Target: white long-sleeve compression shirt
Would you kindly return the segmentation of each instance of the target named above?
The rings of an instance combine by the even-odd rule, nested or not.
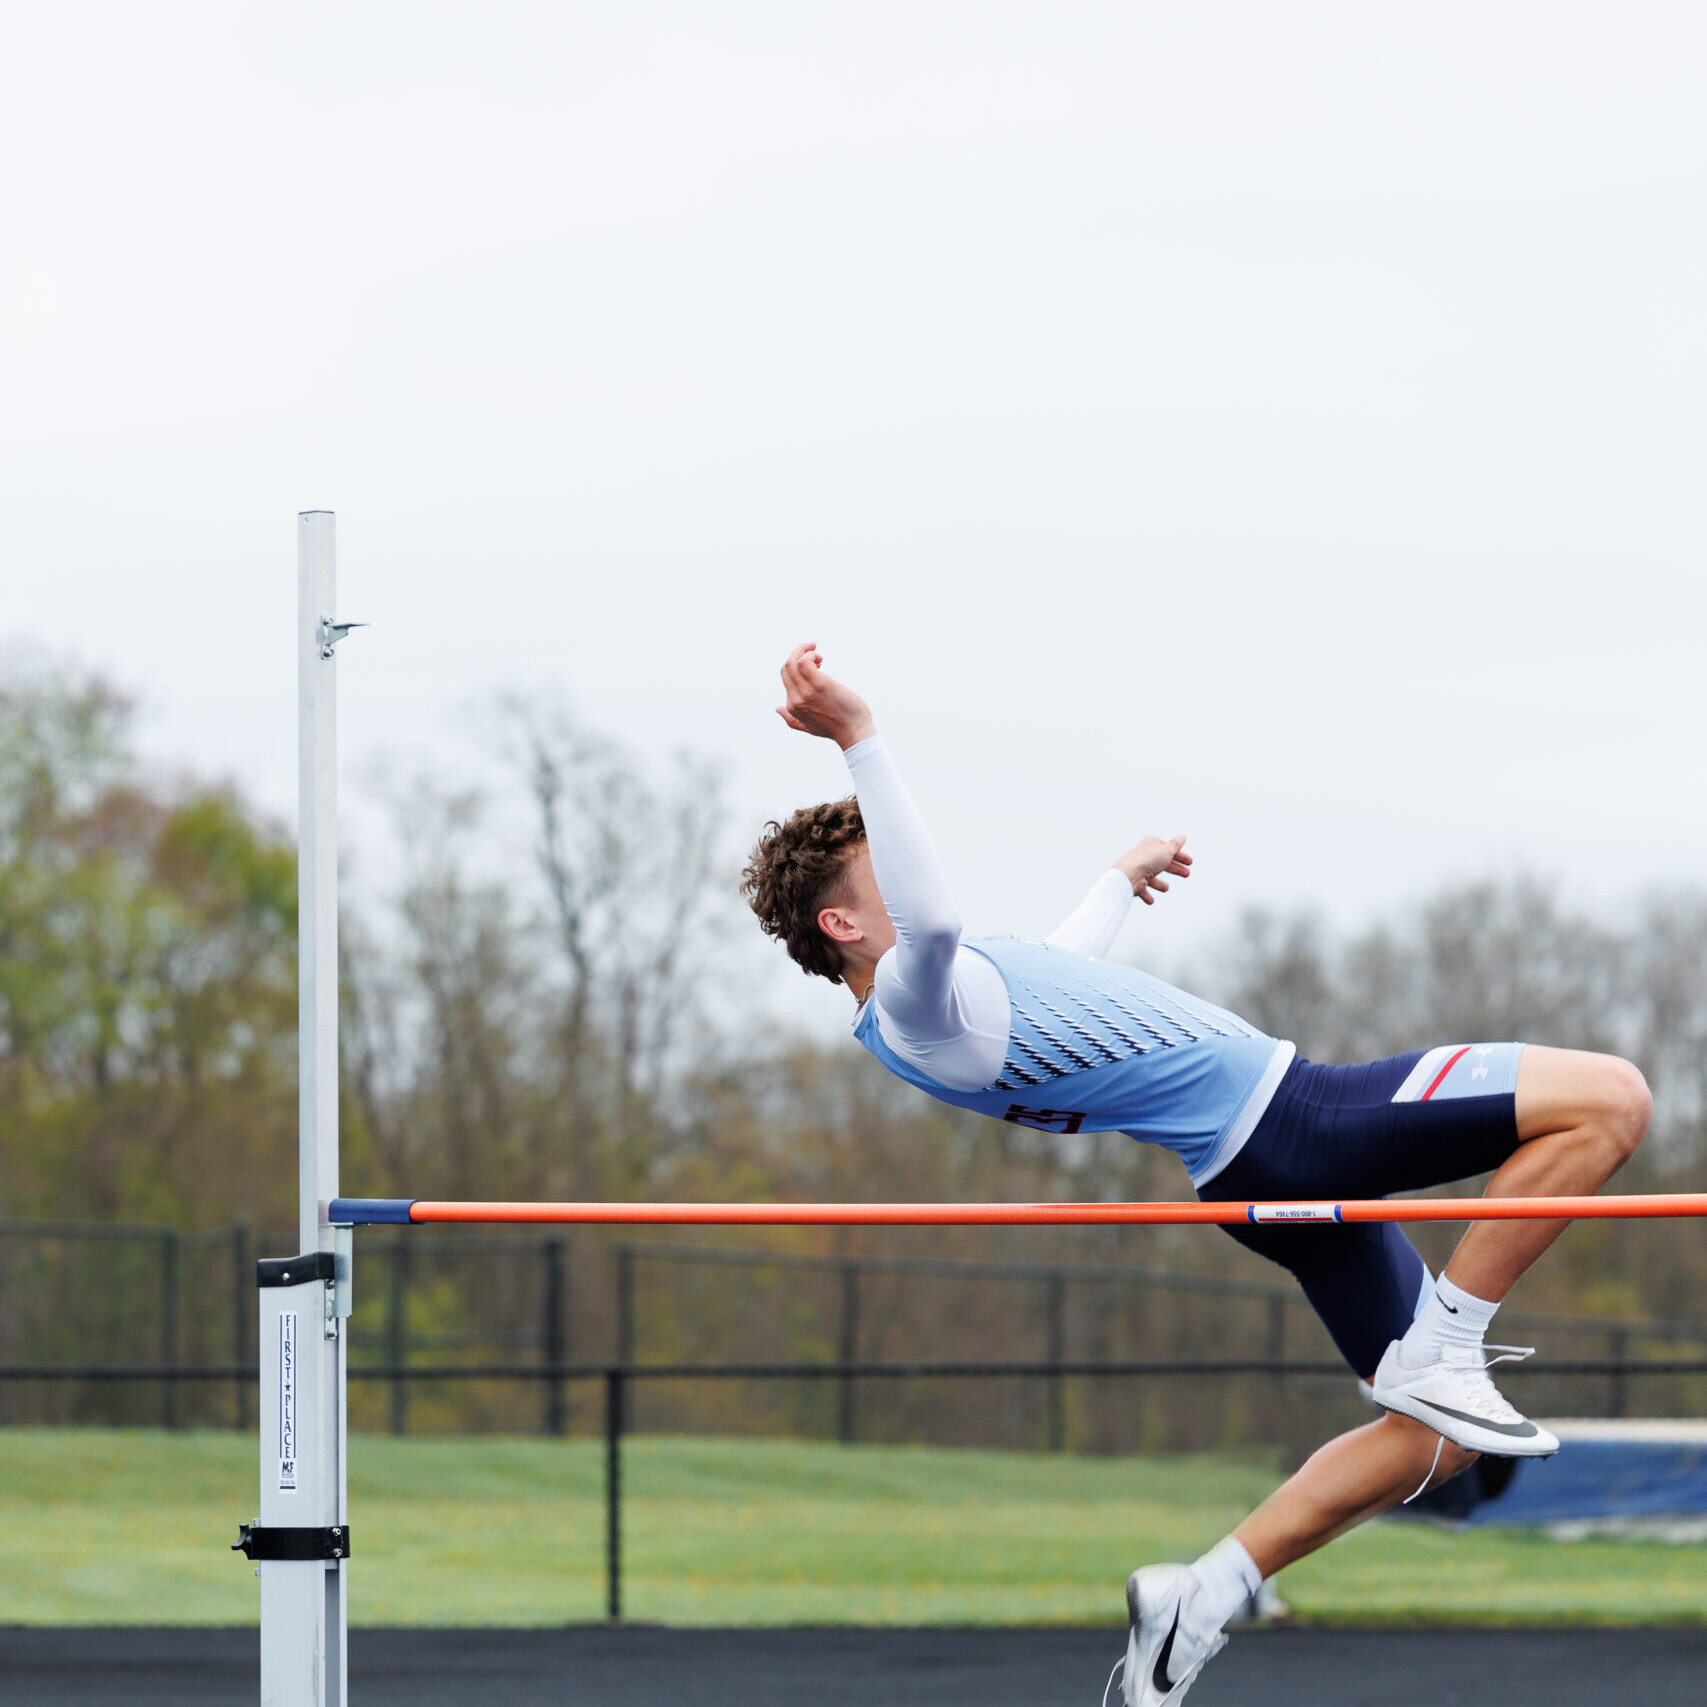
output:
[[[991,1083],[1002,1069],[1009,1038],[1011,1005],[1002,975],[988,958],[961,945],[961,926],[952,893],[929,835],[880,736],[871,736],[844,753],[860,805],[874,877],[897,933],[897,944],[879,959],[871,998],[883,1041],[900,1057],[941,1084],[957,1090],[975,1090]],[[1105,957],[1129,911],[1134,894],[1126,874],[1113,867],[1102,874],[1067,919],[1046,939],[1049,944],[1097,959]]]

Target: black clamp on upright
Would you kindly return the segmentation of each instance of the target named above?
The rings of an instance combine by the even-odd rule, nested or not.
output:
[[[231,1550],[241,1552],[250,1560],[337,1561],[350,1557],[351,1551],[349,1526],[310,1527],[276,1526],[241,1523],[239,1541],[233,1544]]]
[[[261,1258],[257,1264],[257,1283],[260,1288],[293,1286],[316,1281],[331,1282],[336,1278],[334,1253],[327,1251],[314,1251],[290,1258]]]

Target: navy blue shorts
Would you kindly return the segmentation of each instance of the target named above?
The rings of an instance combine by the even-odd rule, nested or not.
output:
[[[1294,1060],[1245,1146],[1198,1194],[1212,1201],[1297,1201],[1372,1198],[1449,1183],[1497,1168],[1518,1145],[1514,1089],[1521,1044],[1486,1044],[1443,1048],[1354,1066],[1326,1066]],[[1229,1225],[1230,1236],[1293,1273],[1354,1373],[1371,1378],[1388,1344],[1407,1330],[1430,1278],[1426,1266],[1400,1227],[1393,1224],[1285,1225]]]

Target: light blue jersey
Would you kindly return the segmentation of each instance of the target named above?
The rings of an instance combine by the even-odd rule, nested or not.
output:
[[[1112,1130],[1171,1149],[1182,1158],[1195,1184],[1203,1184],[1230,1161],[1255,1124],[1295,1052],[1291,1046],[1260,1034],[1236,1016],[1132,968],[1006,935],[966,939],[963,944],[995,965],[1007,988],[1010,1012],[1006,1058],[995,1080],[981,1089],[959,1090],[943,1085],[898,1056],[881,1037],[875,1002],[867,1002],[855,1028],[856,1039],[896,1075],[940,1100],[1010,1122],[1063,1133]]]

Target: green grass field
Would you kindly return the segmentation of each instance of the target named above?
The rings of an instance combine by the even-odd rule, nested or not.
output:
[[[635,1437],[625,1453],[625,1614],[671,1625],[1123,1623],[1123,1579],[1138,1562],[1191,1555],[1224,1533],[1277,1479],[1267,1465],[1229,1458],[1110,1459],[784,1442]],[[256,1621],[253,1567],[226,1549],[255,1507],[254,1443],[226,1432],[0,1429],[0,1624],[242,1624]],[[603,1614],[602,1458],[596,1441],[356,1438],[351,1447],[352,1621],[370,1625],[542,1625],[599,1620]],[[1603,1541],[1560,1544],[1526,1532],[1446,1534],[1420,1526],[1374,1523],[1283,1574],[1279,1587],[1298,1615],[1330,1622],[1425,1620],[1622,1622],[1707,1621],[1707,1548]]]

